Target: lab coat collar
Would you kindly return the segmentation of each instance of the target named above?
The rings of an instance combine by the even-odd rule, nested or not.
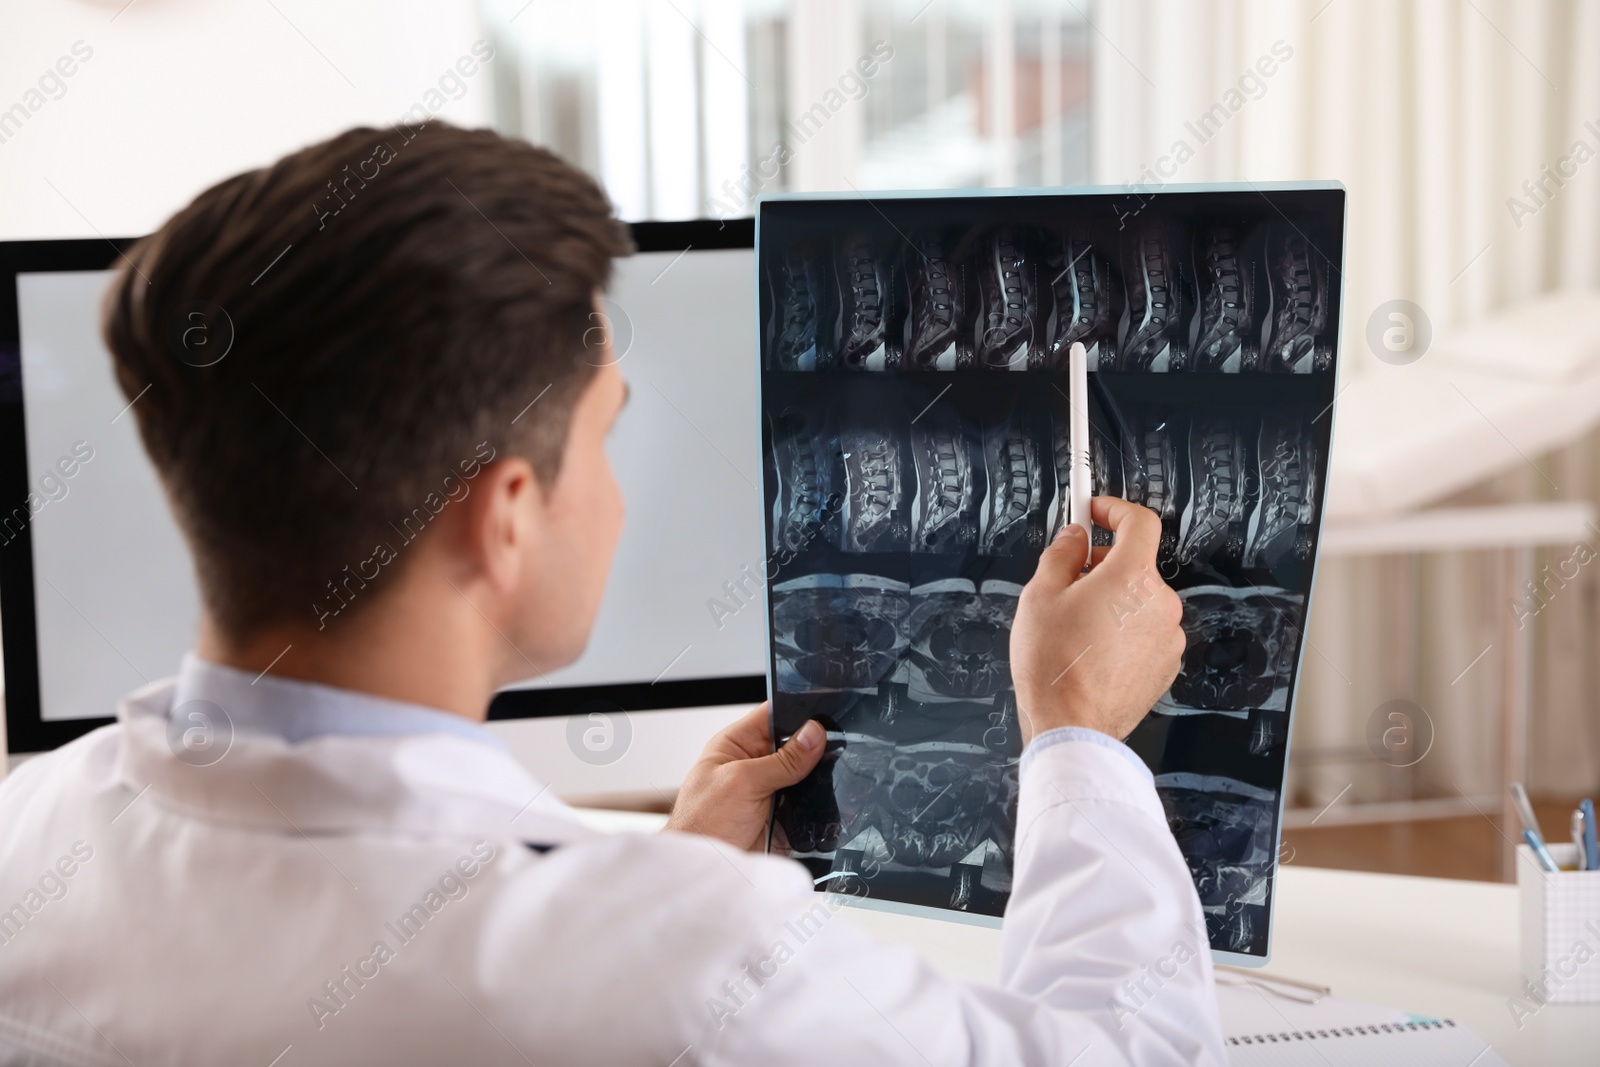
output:
[[[182,731],[193,726],[182,717],[169,721],[178,680],[168,678],[130,694],[117,709],[123,739],[117,759],[117,778],[136,794],[131,803],[149,803],[211,823],[308,835],[373,832],[513,838],[544,844],[564,844],[592,834],[566,805],[554,797],[502,748],[449,732],[385,734],[323,734],[295,743],[269,733],[233,729],[225,719],[214,724],[213,747],[199,759],[182,745]]]
[[[234,732],[271,733],[292,744],[328,734],[375,735],[450,733],[504,749],[504,743],[480,724],[445,711],[344,688],[273,675],[265,670],[258,675],[207,660],[191,652],[183,657],[173,697],[173,711],[182,720],[186,703],[205,700],[225,709]]]

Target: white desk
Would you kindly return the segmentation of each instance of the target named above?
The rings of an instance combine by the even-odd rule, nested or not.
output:
[[[1600,1059],[1600,1006],[1547,1006],[1517,1030],[1506,1001],[1519,991],[1517,898],[1515,886],[1304,868],[1287,865],[1280,870],[1274,962],[1264,971],[1331,985],[1336,996],[1452,1019],[1471,1027],[1511,1064],[1533,1067],[1591,1066]],[[998,972],[999,931],[850,908],[844,915],[878,936],[915,947],[946,973],[968,981],[993,982]],[[600,828],[654,830],[664,821],[658,816],[608,812],[585,812]]]

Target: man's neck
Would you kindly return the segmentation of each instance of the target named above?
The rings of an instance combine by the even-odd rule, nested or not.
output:
[[[451,593],[458,608],[442,597],[427,606],[376,601],[349,615],[324,620],[324,627],[283,625],[266,628],[244,639],[230,639],[204,614],[195,646],[200,658],[252,673],[267,673],[442,710],[476,722],[484,721],[496,685],[497,651],[484,637],[485,622],[464,598]]]

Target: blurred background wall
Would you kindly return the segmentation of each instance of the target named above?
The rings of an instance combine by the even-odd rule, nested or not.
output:
[[[626,219],[747,216],[762,191],[1337,179],[1351,192],[1341,371],[1347,382],[1382,370],[1363,342],[1368,314],[1389,299],[1413,300],[1445,337],[1549,291],[1595,289],[1600,270],[1600,4],[1560,0],[595,0],[341,0],[39,0],[7,10],[0,51],[0,130],[0,238],[145,233],[206,185],[356,123],[385,124],[416,108],[465,125],[490,125],[550,146],[600,177]],[[1320,575],[1296,720],[1293,786],[1298,803],[1317,807],[1335,798],[1480,794],[1495,790],[1500,657],[1488,654],[1511,602],[1482,553],[1329,561]],[[1530,783],[1558,798],[1592,791],[1600,777],[1600,717],[1596,711],[1597,585],[1590,567],[1535,617]],[[1597,498],[1593,436],[1510,468],[1443,503]],[[1434,752],[1401,780],[1370,753],[1363,734],[1375,708],[1398,696],[1426,707],[1437,732]],[[481,40],[494,54],[467,76],[455,64]],[[73,57],[74,74],[35,92],[61,57]],[[1541,550],[1541,564],[1571,555],[1564,547]]]

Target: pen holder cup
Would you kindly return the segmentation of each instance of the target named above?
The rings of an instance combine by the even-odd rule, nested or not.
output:
[[[1521,915],[1521,967],[1525,980],[1532,985],[1544,1002],[1558,1004],[1600,1003],[1600,871],[1543,871],[1528,845],[1518,845],[1516,866]],[[1549,843],[1548,848],[1557,865],[1570,865],[1576,862],[1576,847],[1571,844]]]

